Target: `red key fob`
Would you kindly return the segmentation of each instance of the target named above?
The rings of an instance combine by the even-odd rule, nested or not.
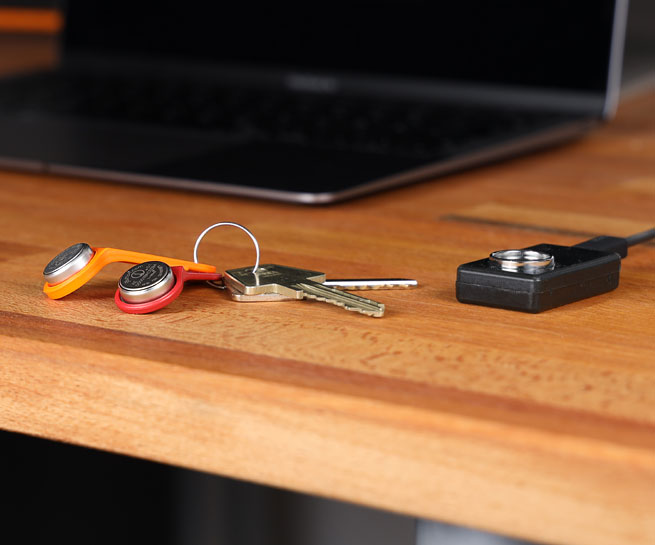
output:
[[[221,274],[215,273],[204,273],[186,270],[181,266],[172,267],[161,261],[149,261],[137,265],[126,271],[119,281],[118,288],[115,294],[115,304],[126,313],[141,314],[153,312],[166,306],[176,299],[182,291],[184,283],[188,281],[216,281],[222,278]]]

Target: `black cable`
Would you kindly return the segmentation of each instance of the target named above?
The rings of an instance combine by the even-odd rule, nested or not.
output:
[[[614,252],[619,254],[624,259],[628,253],[628,247],[655,239],[655,228],[650,229],[624,238],[605,235],[599,236],[575,245],[577,247],[608,252]]]
[[[631,235],[632,236],[625,237],[628,247],[630,247],[640,243],[646,242],[650,240],[655,239],[655,227],[642,232]]]

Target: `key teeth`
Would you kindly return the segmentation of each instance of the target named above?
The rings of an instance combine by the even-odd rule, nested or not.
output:
[[[378,303],[379,310],[371,311],[356,307],[347,305],[345,302],[339,301],[322,296],[305,292],[304,295],[305,298],[315,300],[321,302],[326,302],[345,309],[349,311],[357,312],[368,316],[375,317],[383,317],[385,310],[385,305]]]
[[[308,281],[300,283],[297,285],[302,291],[304,297],[333,304],[347,310],[354,311],[373,317],[381,317],[384,313],[384,305],[372,300],[361,297],[357,295],[351,294],[334,289],[315,282]]]

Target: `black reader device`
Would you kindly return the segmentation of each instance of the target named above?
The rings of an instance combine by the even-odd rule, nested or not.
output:
[[[622,258],[627,257],[628,247],[655,238],[655,228],[625,238],[606,236],[599,236],[573,246],[565,246],[550,244],[541,244],[521,249],[495,251],[487,258],[460,265],[457,270],[456,295],[459,302],[533,313],[537,313],[613,290],[618,286]]]

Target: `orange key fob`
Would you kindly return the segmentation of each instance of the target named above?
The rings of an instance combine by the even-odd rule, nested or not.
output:
[[[77,243],[61,252],[47,264],[43,272],[46,282],[43,289],[44,293],[51,299],[59,299],[75,291],[94,277],[105,265],[116,262],[138,264],[149,261],[161,261],[172,267],[181,266],[186,270],[204,273],[213,273],[217,270],[214,266],[160,256],[111,248],[92,247],[85,243]]]

